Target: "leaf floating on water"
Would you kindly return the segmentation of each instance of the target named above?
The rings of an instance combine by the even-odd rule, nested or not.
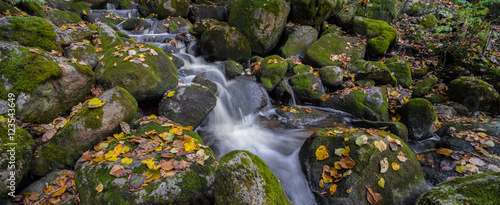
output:
[[[174,96],[175,92],[176,91],[171,91],[167,93],[167,97],[169,98]]]
[[[333,185],[330,185],[329,192],[332,196],[333,195],[336,193],[337,189],[337,185],[336,184],[332,184]]]
[[[101,183],[98,185],[96,185],[98,186],[94,189],[99,193],[103,191],[103,184]]]
[[[396,162],[393,162],[391,165],[393,170],[396,171],[400,169],[399,163],[398,165]]]
[[[367,139],[368,141],[368,139],[366,135],[362,135],[358,137],[357,136],[355,143],[357,144],[355,145],[361,146],[368,143]]]
[[[384,188],[385,184],[385,182],[384,178],[380,178],[379,182],[378,180],[378,185],[382,188]]]
[[[377,193],[373,190],[375,190],[375,188],[368,185],[365,185],[365,186],[367,190],[367,199],[370,204],[375,205],[379,205],[382,200],[382,197],[380,193]]]
[[[328,155],[326,147],[322,145],[323,146],[318,147],[315,153],[316,154],[317,160],[323,160],[328,158],[329,157],[329,153]]]
[[[100,98],[93,98],[89,101],[88,106],[88,108],[97,108],[102,107],[105,103],[105,101],[103,100],[98,99]]]
[[[400,151],[397,156],[398,159],[402,162],[406,162],[407,160],[406,156],[405,158],[405,153],[402,151]]]
[[[380,161],[380,164],[381,168],[380,173],[384,173],[387,172],[387,171],[389,167],[389,163],[387,157],[384,158],[384,159]]]

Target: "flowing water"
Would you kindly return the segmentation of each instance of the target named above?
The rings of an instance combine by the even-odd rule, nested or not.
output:
[[[221,62],[207,62],[201,57],[195,55],[196,40],[189,42],[177,41],[174,46],[168,43],[170,39],[176,39],[176,34],[159,33],[156,27],[158,20],[148,20],[153,27],[139,32],[131,32],[123,30],[120,24],[118,27],[136,41],[150,43],[168,52],[173,51],[175,56],[183,60],[185,65],[178,70],[180,85],[190,85],[196,75],[200,74],[217,84],[218,90],[216,94],[217,98],[217,105],[196,131],[201,135],[206,145],[210,146],[219,158],[230,151],[235,150],[248,150],[263,159],[280,181],[289,199],[295,204],[316,204],[314,197],[309,188],[299,162],[298,153],[305,139],[316,130],[328,126],[335,126],[335,123],[343,123],[351,119],[346,115],[334,110],[324,110],[332,114],[328,119],[305,124],[292,123],[276,114],[275,109],[280,107],[271,104],[269,96],[265,96],[267,101],[259,101],[254,93],[263,93],[267,94],[263,88],[257,84],[252,76],[246,75],[228,81],[224,75]],[[113,12],[128,17],[137,15],[137,10],[122,10],[118,11],[112,10],[101,10],[97,12],[106,13]],[[260,108],[259,104],[266,104],[262,109],[254,109]],[[295,98],[291,103],[295,104]]]

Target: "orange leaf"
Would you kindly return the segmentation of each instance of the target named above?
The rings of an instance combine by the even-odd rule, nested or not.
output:
[[[367,199],[369,203],[373,205],[377,205],[381,203],[382,197],[380,193],[377,193],[373,190],[375,190],[375,188],[368,185],[365,185],[365,186],[367,190]]]
[[[441,148],[435,152],[439,153],[437,154],[447,155],[445,156],[450,156],[453,152],[453,150],[445,148]]]
[[[347,169],[352,169],[356,164],[357,163],[353,161],[352,158],[348,157],[345,157],[341,159],[339,163],[342,168]]]

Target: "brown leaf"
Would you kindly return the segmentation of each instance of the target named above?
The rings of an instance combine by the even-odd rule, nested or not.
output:
[[[402,162],[406,162],[407,160],[406,156],[405,158],[405,153],[402,151],[400,151],[397,156],[398,159]]]
[[[174,161],[173,164],[176,170],[184,170],[189,167],[189,164],[183,160],[179,161]]]
[[[348,157],[344,157],[340,160],[339,164],[340,164],[342,168],[347,169],[352,169],[356,164],[357,163],[353,161],[352,158]]]
[[[130,126],[128,125],[129,124],[123,121],[121,121],[120,124],[121,130],[126,134],[130,132]]]
[[[168,161],[164,160],[160,160],[161,168],[162,169],[166,171],[169,171],[173,169],[174,168],[176,167],[173,164],[175,160],[173,159],[172,159]]]
[[[473,164],[477,166],[485,166],[486,164],[484,161],[476,157],[473,157],[468,160],[468,161]]]
[[[42,142],[46,142],[50,140],[57,132],[57,130],[58,129],[54,128],[49,130],[42,136]]]
[[[380,193],[376,193],[374,190],[375,190],[375,188],[368,185],[365,185],[365,186],[367,190],[367,199],[370,204],[374,205],[378,205],[382,201],[382,197]]]
[[[456,162],[454,160],[448,159],[443,159],[440,164],[440,171],[449,171],[454,169],[456,165]]]
[[[440,148],[440,149],[436,151],[436,153],[441,154],[446,156],[450,156],[453,152],[453,150],[445,148]]]

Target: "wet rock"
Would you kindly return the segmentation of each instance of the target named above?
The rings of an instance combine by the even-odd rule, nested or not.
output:
[[[426,139],[433,136],[433,130],[437,116],[434,108],[432,104],[428,101],[424,99],[420,98],[414,98],[403,105],[401,117],[403,123],[407,126],[410,140],[421,140]]]
[[[353,37],[349,37],[339,36],[333,33],[327,34],[321,37],[307,49],[304,58],[304,62],[310,65],[315,67],[334,66],[338,66],[342,65],[342,61],[340,59],[343,54],[350,57],[352,62],[363,58],[365,54],[365,45],[357,38]],[[334,61],[330,58],[333,56],[338,56],[338,60]],[[351,47],[347,50],[346,47]]]
[[[160,99],[166,91],[175,87],[178,83],[177,69],[167,55],[162,50],[155,46],[147,44],[139,44],[144,47],[135,46],[129,49],[125,52],[125,46],[119,50],[111,49],[107,51],[102,61],[96,69],[96,78],[99,85],[106,89],[109,89],[117,86],[126,89],[137,101],[154,100]],[[144,61],[140,61],[142,54]],[[125,62],[124,58],[130,58]]]
[[[7,104],[7,94],[11,93],[15,95],[16,103],[16,118],[24,122],[39,123],[49,123],[61,113],[71,110],[72,106],[76,105],[85,98],[94,82],[94,73],[90,67],[69,62],[63,62],[61,58],[54,58],[40,50],[38,51],[40,54],[29,52],[29,49],[24,47],[5,43],[0,43],[0,57],[4,59],[0,65],[0,70],[3,76],[1,80],[4,91],[0,92],[0,96],[4,96],[0,103],[0,114],[6,114],[8,109]]]
[[[224,67],[226,75],[229,78],[233,78],[240,75],[244,72],[243,66],[235,61],[229,60],[224,63]]]
[[[91,68],[95,68],[97,66],[98,60],[95,48],[92,44],[86,43],[73,43],[65,52],[65,56],[70,59],[74,58],[78,61],[84,62],[84,63],[88,64]]]
[[[319,103],[322,97],[325,93],[323,86],[319,78],[312,73],[308,72],[306,73],[302,73],[294,76],[290,78],[290,84],[297,98],[300,102],[315,103]]]
[[[188,32],[192,25],[190,22],[183,18],[179,17],[171,17],[164,19],[159,22],[158,24],[161,28],[161,26],[166,27],[166,29],[168,32],[173,34],[184,33]]]
[[[217,100],[214,94],[208,88],[204,88],[200,86],[186,86],[182,87],[177,87],[166,93],[164,97],[160,103],[159,111],[160,115],[162,115],[182,125],[187,126],[191,126],[195,128],[199,126],[203,120],[210,112],[214,108],[216,104]],[[174,92],[173,96],[169,96],[170,92]]]
[[[353,21],[354,31],[355,33],[367,36],[368,40],[368,48],[369,54],[374,56],[382,54],[387,50],[392,43],[396,41],[398,34],[397,30],[390,25],[386,22],[380,20],[376,20],[362,17],[354,17]]]
[[[290,6],[285,2],[281,0],[272,0],[268,1],[262,0],[251,1],[241,0],[231,0],[228,5],[229,13],[228,21],[229,25],[233,26],[244,35],[248,38],[251,50],[256,53],[261,54],[265,54],[272,50],[278,43],[283,30],[285,26],[290,9]]]
[[[457,113],[464,116],[468,116],[469,115],[469,111],[468,108],[461,104],[459,103],[453,102],[449,104],[448,105],[454,108]]]
[[[214,19],[220,21],[224,21],[226,20],[227,10],[226,6],[205,5],[204,5],[196,5],[197,11],[196,15],[192,13],[190,14],[191,16],[190,17],[194,19]]]
[[[208,88],[212,93],[217,94],[218,89],[216,84],[208,79],[204,77],[204,73],[200,73],[193,79],[193,83],[196,83],[202,86],[204,86]]]
[[[151,8],[157,8],[157,10],[158,18],[163,19],[169,17],[177,17],[175,16],[187,17],[189,9],[189,0],[157,0],[159,1],[157,6]]]
[[[150,28],[151,26],[147,21],[139,18],[128,18],[122,25],[124,30],[132,30],[142,28]]]
[[[340,67],[334,66],[326,66],[321,68],[320,67],[319,74],[322,82],[324,86],[328,89],[328,93],[334,92],[342,87],[343,77],[343,71]]]
[[[217,20],[211,19],[203,19],[198,23],[195,22],[195,23],[191,25],[191,29],[190,27],[189,32],[197,38],[201,38],[202,34],[207,30],[211,30],[209,29],[216,27],[230,26],[225,22],[221,22]]]
[[[276,112],[279,116],[285,118],[290,124],[290,122],[294,123],[303,124],[325,120],[329,115],[327,112],[323,112],[323,111],[312,108],[298,107],[283,107],[281,108],[276,108],[275,110]]]
[[[455,115],[457,114],[457,113],[454,108],[449,106],[443,105],[435,105],[434,108],[436,112],[436,114],[441,115],[443,115],[447,117],[451,118]]]
[[[282,55],[286,58],[293,56],[299,55],[303,55],[308,47],[314,43],[317,39],[318,35],[318,31],[312,27],[308,26],[300,26],[302,27],[295,28],[293,32],[290,34],[283,47],[281,53],[282,51]]]
[[[332,96],[325,101],[321,103],[321,107],[326,107],[343,111],[348,113],[356,117],[368,120],[377,121],[389,121],[388,107],[389,107],[387,96],[387,89],[382,87],[376,87],[368,89],[352,91],[347,95],[342,98],[339,94]]]
[[[240,111],[244,117],[249,114],[256,113],[268,105],[268,97],[264,87],[259,84],[250,76],[239,76],[226,85],[226,88],[231,95],[233,101],[232,102],[228,109],[234,111],[234,117],[240,116]]]
[[[433,77],[428,77],[430,78],[427,78],[422,81],[414,86],[413,85],[412,92],[412,96],[417,97],[422,97],[426,95],[436,84],[437,83],[437,79]]]
[[[367,204],[367,196],[368,192],[366,186],[374,187],[374,192],[381,194],[382,198],[381,204],[412,204],[426,189],[426,182],[419,163],[413,151],[395,135],[382,131],[384,138],[378,135],[372,136],[364,132],[353,129],[334,128],[329,130],[325,129],[319,130],[303,143],[299,153],[299,159],[309,184],[318,204]],[[389,145],[387,135],[400,142],[402,146],[396,146],[397,150],[393,152],[388,146],[386,150],[381,151],[374,146],[375,141]],[[408,161],[402,162],[397,157],[401,151]],[[360,137],[366,138],[366,144],[356,145]],[[387,168],[384,172],[380,162],[387,159]],[[321,155],[321,145],[328,154],[326,158]],[[391,164],[396,162],[399,166],[398,170],[393,169]],[[385,182],[383,189],[379,182],[383,178]],[[331,194],[332,186],[336,186],[336,191]],[[336,155],[342,151],[343,155]],[[378,133],[377,129],[371,131]]]
[[[357,127],[367,128],[382,129],[383,129],[397,136],[406,143],[408,143],[408,130],[406,126],[402,123],[398,122],[381,122],[377,121],[359,120],[361,121],[356,121],[352,122],[353,125]]]
[[[265,163],[257,156],[247,151],[240,150],[236,150],[228,153],[221,158],[219,167],[217,169],[214,185],[215,189],[215,204],[271,204],[275,203],[280,204],[291,204],[291,203],[286,196],[278,180]]]
[[[89,102],[85,103],[82,107],[69,121],[53,138],[43,145],[37,148],[37,158],[35,158],[33,169],[30,172],[37,176],[44,176],[54,169],[71,168],[76,160],[80,157],[82,153],[91,148],[99,142],[116,131],[122,121],[128,122],[134,119],[138,105],[135,99],[127,91],[122,88],[117,87],[109,90],[98,96],[99,99],[105,102],[102,107],[94,108],[89,107]]]
[[[350,72],[354,74],[356,79],[370,79],[375,81],[377,85],[383,85],[387,84],[396,85],[397,81],[395,77],[393,76],[391,72],[383,63],[374,61],[356,60],[350,68]]]
[[[342,6],[348,1],[341,0],[337,1],[333,0],[319,1],[310,1],[292,0],[292,9],[290,14],[292,21],[300,24],[311,25],[313,26],[321,24],[324,21],[334,12],[342,8]]]
[[[59,27],[65,24],[76,23],[77,23],[83,20],[75,13],[70,11],[52,10],[47,10],[47,11],[44,18],[49,20],[57,26]]]
[[[464,105],[471,111],[487,111],[493,113],[500,113],[500,96],[496,90],[489,84],[481,80],[477,79],[473,77],[461,77],[452,81],[448,86],[448,94],[453,101],[460,103]]]
[[[271,95],[272,98],[280,104],[284,105],[288,105],[291,104],[292,100],[292,96],[293,96],[291,87],[288,83],[286,78],[283,78],[276,86],[272,92]]]
[[[251,55],[251,51],[250,49],[249,42],[245,36],[241,33],[235,29],[230,27],[220,27],[205,31],[201,37],[200,44],[200,49],[201,55],[205,58],[212,58],[216,60],[225,60],[230,59],[239,62],[243,62],[249,59]]]
[[[272,91],[284,76],[287,70],[288,66],[285,60],[279,56],[275,55],[264,58],[261,62],[261,64],[259,69],[256,74],[257,80],[262,83],[267,92],[272,92]]]

